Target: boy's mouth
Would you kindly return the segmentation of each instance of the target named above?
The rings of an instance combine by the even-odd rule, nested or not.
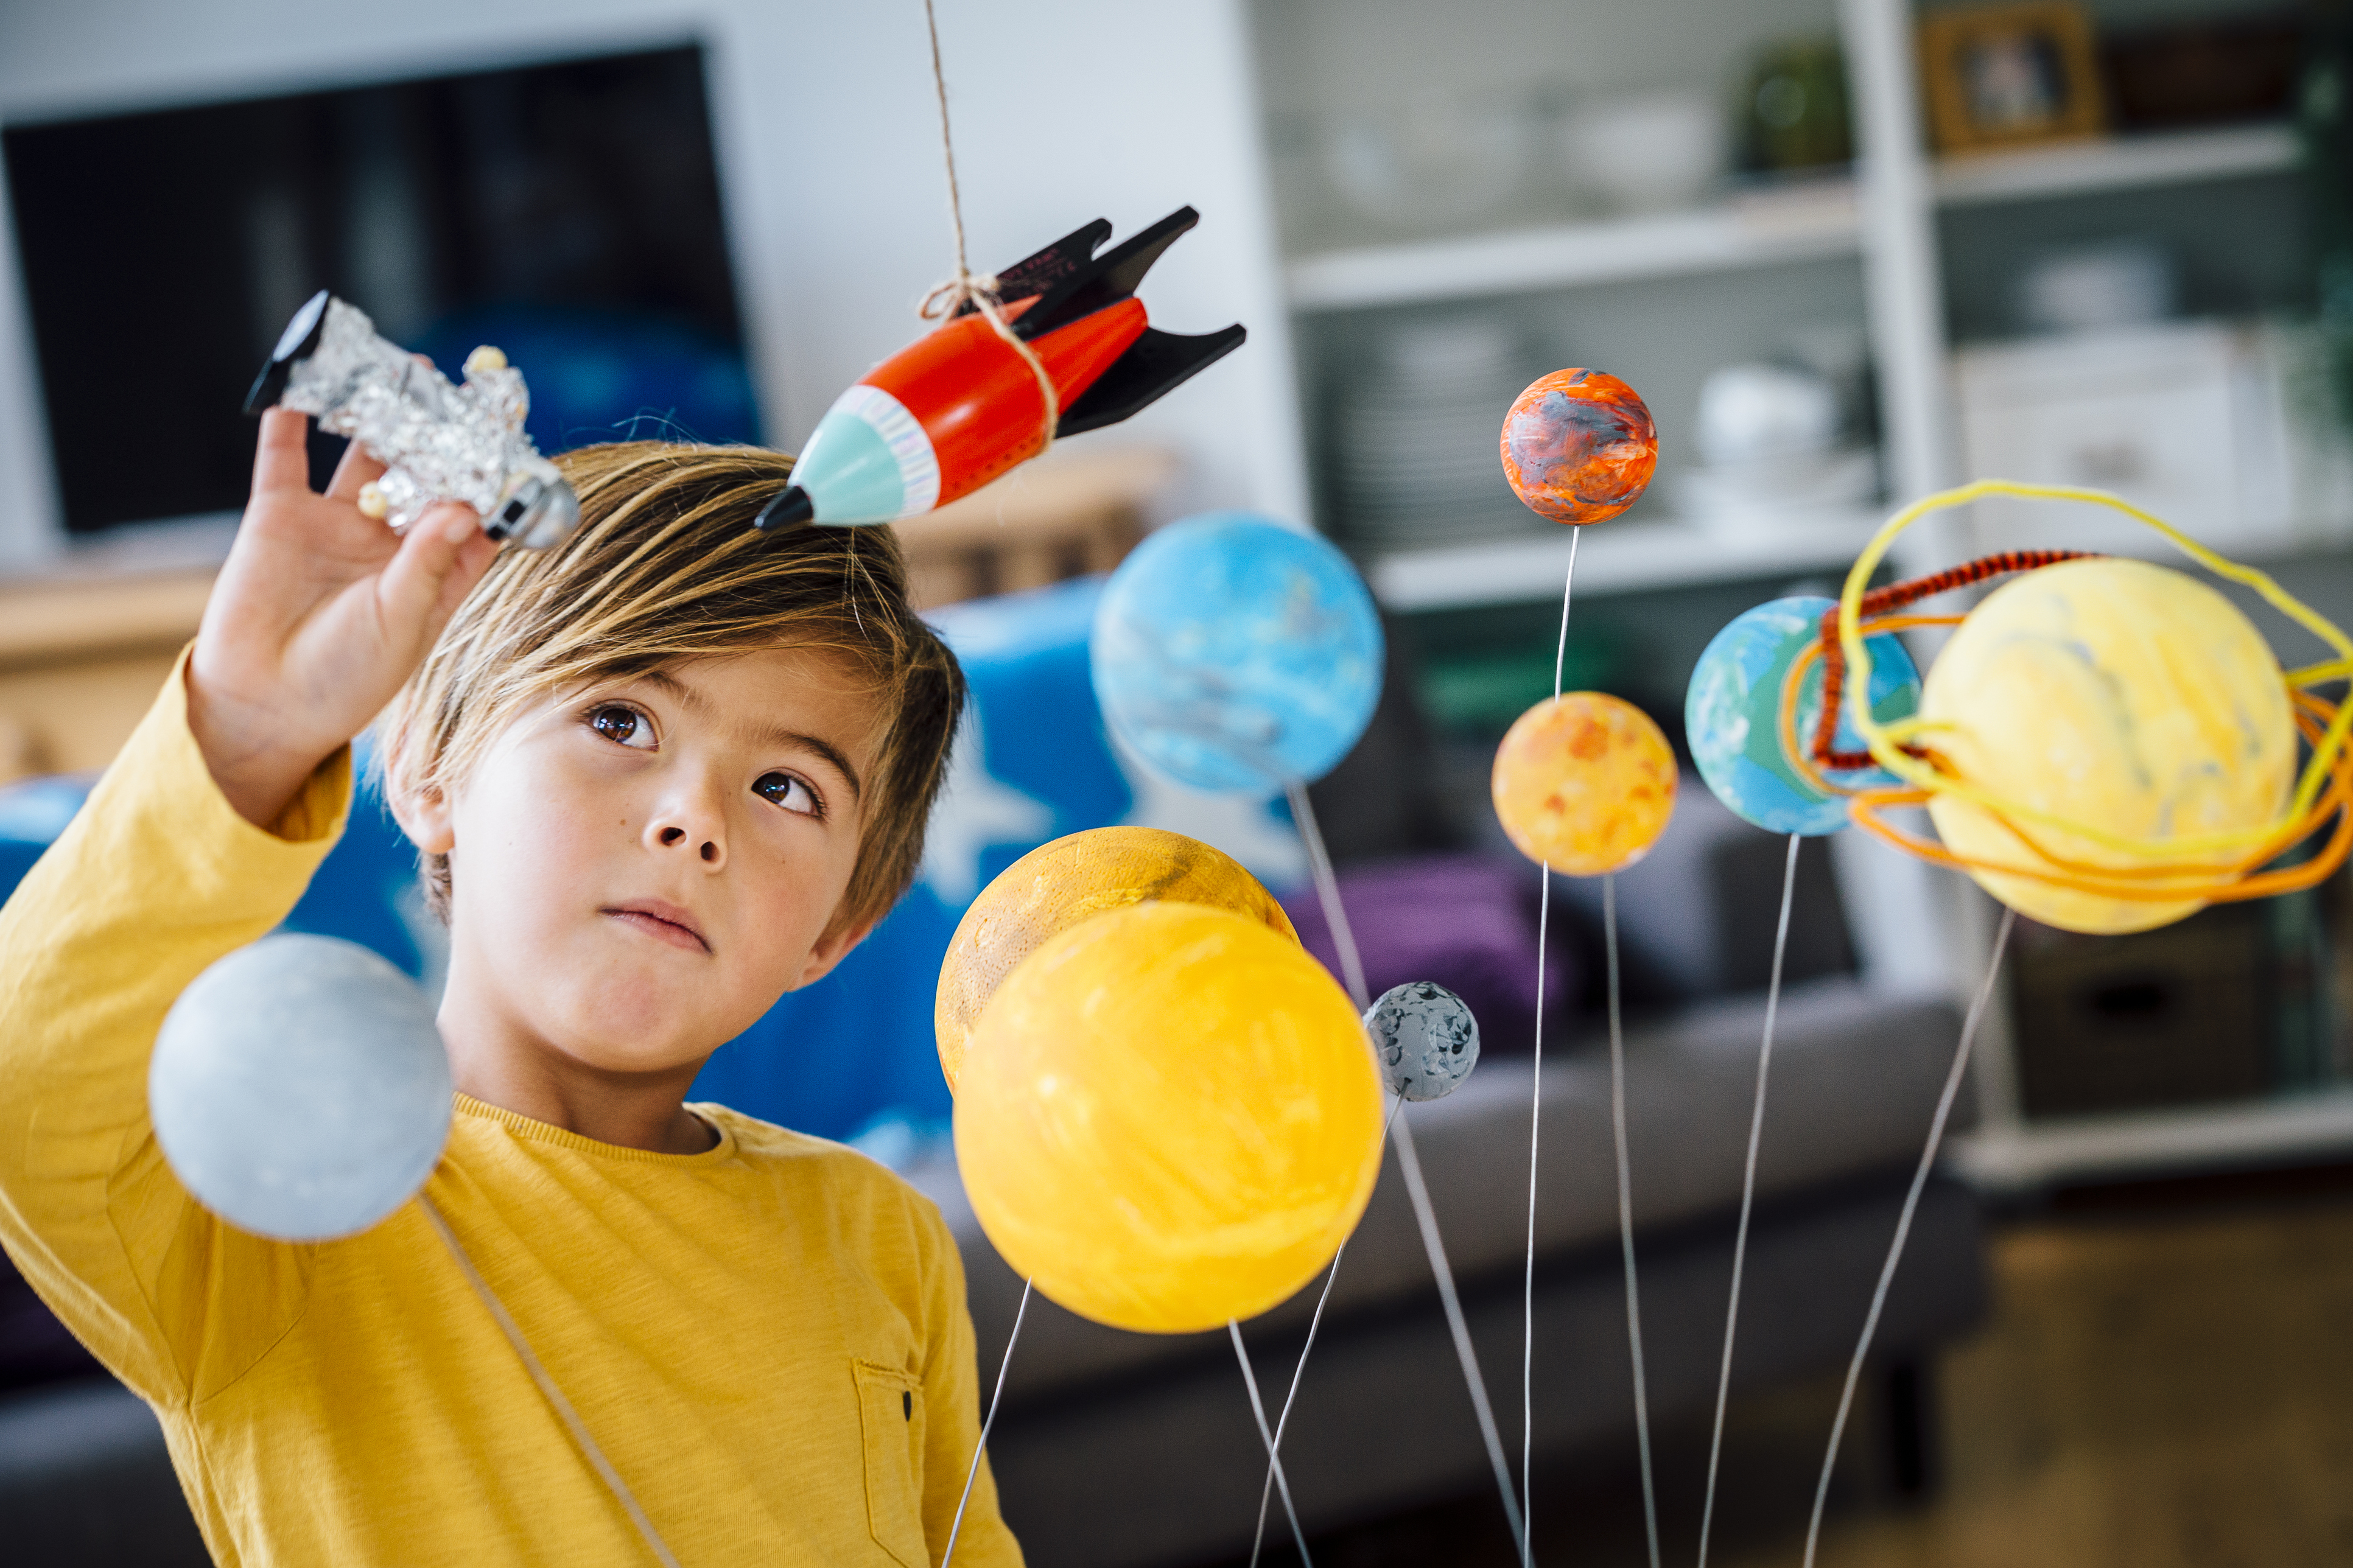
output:
[[[659,900],[645,900],[601,908],[600,913],[627,924],[656,939],[687,950],[710,953],[710,944],[690,912],[680,907]]]

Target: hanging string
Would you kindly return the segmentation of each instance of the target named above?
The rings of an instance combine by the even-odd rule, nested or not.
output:
[[[1442,1305],[1515,1545],[1525,1552],[1525,1533],[1500,1434],[1471,1338],[1411,1133],[1410,1121],[1400,1108],[1394,1120],[1394,1144],[1419,1230],[1440,1289]],[[1362,965],[1327,852],[1305,786],[1293,782],[1285,790],[1307,854],[1321,905],[1333,935],[1347,988],[1360,1011],[1369,1007]]]
[[[1278,1452],[1299,1393],[1304,1371],[1347,1246],[1345,1240],[1337,1249],[1318,1299],[1274,1431],[1274,1444]],[[1272,1453],[1262,1485],[1261,1500],[1254,1532],[1250,1568],[1257,1568],[1275,1480]],[[1383,1134],[1385,1143],[1404,1104],[1402,1097],[1394,1098]]]
[[[645,1542],[653,1557],[665,1568],[681,1567],[622,1478],[590,1435],[585,1424],[530,1347],[518,1326],[477,1268],[430,1197],[420,1190],[417,1201],[469,1284],[481,1300],[538,1388]]]
[[[1975,1037],[1990,998],[2017,914],[2007,907],[1996,935],[1986,973],[1965,1020],[1952,1065],[1933,1117],[1924,1151],[1902,1208],[1891,1247],[1879,1277],[1862,1332],[1846,1377],[1813,1503],[1803,1560],[1804,1568],[1813,1568],[1832,1474],[1860,1377],[1926,1181],[1935,1164],[1943,1133],[1968,1062]]]
[[[1631,1208],[1615,889],[1615,874],[1604,878],[1604,915],[1611,1078],[1612,1119],[1618,1188],[1618,1204],[1643,1503],[1651,1568],[1660,1568],[1661,1561]]]
[[[968,267],[966,239],[952,136],[948,99],[934,0],[923,1],[940,123],[955,247],[955,274],[928,292],[918,310],[925,320],[949,320],[968,306],[985,318],[998,337],[1024,361],[1034,377],[1043,402],[1039,453],[1050,447],[1058,433],[1060,410],[1059,391],[1038,353],[1012,327],[1000,301],[1001,280],[994,274],[974,274]]]
[[[1526,1528],[1522,1540],[1522,1568],[1532,1568],[1533,1310],[1539,1142],[1542,1102],[1543,1046],[1551,872],[1548,863],[1540,865],[1539,929],[1535,990],[1526,1240],[1524,1281],[1523,1366],[1523,1436],[1520,1492]],[[1565,581],[1556,650],[1553,697],[1556,701],[1562,694],[1565,668],[1566,638],[1569,622],[1576,559],[1582,528],[1571,528],[1571,544]]]
[[[939,1568],[949,1568],[982,1457],[1000,1403],[1014,1347],[1018,1342],[1035,1280],[1027,1279],[1001,1362],[988,1409],[984,1419]]]
[[[1229,1334],[1245,1380],[1252,1412],[1267,1452],[1276,1485],[1280,1491],[1303,1568],[1312,1568],[1312,1562],[1287,1479],[1280,1461],[1276,1434],[1269,1426],[1253,1369],[1235,1320],[1229,1319]]]
[[[1513,1490],[1504,1451],[1438,1226],[1410,1131],[1409,1118],[1398,1117],[1395,1144],[1417,1221],[1440,1292],[1441,1303],[1499,1488],[1500,1496],[1515,1544],[1525,1552],[1525,1527]]]
[[[1734,1254],[1717,1397],[1715,1404],[1697,1561],[1698,1568],[1705,1568],[1733,1363],[1736,1323],[1755,1191],[1771,1058],[1801,837],[1794,832],[1789,837],[1767,1000]]]
[[[1312,1317],[1310,1328],[1273,1432],[1254,1533],[1249,1568],[1257,1568],[1262,1547],[1265,1526],[1277,1478],[1277,1456],[1300,1385],[1301,1379],[1345,1249],[1345,1241],[1336,1251]]]
[[[1359,953],[1336,884],[1336,878],[1306,786],[1295,782],[1286,784],[1286,797],[1309,859],[1311,872],[1341,966],[1343,981],[1360,1014],[1371,1005]]]

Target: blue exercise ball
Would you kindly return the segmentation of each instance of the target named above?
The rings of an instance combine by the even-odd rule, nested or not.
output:
[[[1820,836],[1834,832],[1849,821],[1845,797],[1823,792],[1807,779],[1783,744],[1778,720],[1786,682],[1795,659],[1820,634],[1822,615],[1836,606],[1828,597],[1798,596],[1776,600],[1746,611],[1721,630],[1701,656],[1688,689],[1685,713],[1687,741],[1698,771],[1715,795],[1745,821],[1776,833]],[[1865,640],[1873,664],[1867,700],[1873,719],[1883,724],[1914,713],[1921,687],[1916,667],[1894,633],[1881,633]],[[1816,659],[1803,677],[1795,715],[1799,745],[1810,745],[1821,711],[1823,665]],[[1829,781],[1849,789],[1896,786],[1900,782],[1882,768],[1826,772]],[[1858,751],[1863,743],[1851,722],[1855,695],[1850,687],[1837,731],[1836,748]]]
[[[367,1229],[408,1200],[437,1164],[450,1128],[454,1087],[431,1005],[416,984],[382,957],[350,942],[311,935],[280,933],[216,961],[186,988],[167,1016],[156,1041],[149,1076],[150,1117],[164,1154],[185,1186],[203,1205],[240,1229],[287,1241],[322,1241]]]
[[[1208,791],[1269,793],[1325,774],[1352,750],[1374,714],[1383,681],[1384,639],[1373,600],[1351,563],[1325,541],[1250,512],[1220,510],[1180,521],[1149,535],[1113,573],[1098,605],[1091,639],[1092,679],[1114,734],[1155,768],[1180,784]]]

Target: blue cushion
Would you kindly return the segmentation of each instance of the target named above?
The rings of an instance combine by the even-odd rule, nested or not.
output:
[[[1160,781],[1111,742],[1092,689],[1086,641],[1103,579],[1086,578],[1029,593],[945,607],[930,617],[962,660],[974,697],[916,883],[874,932],[826,979],[785,997],[761,1021],[711,1058],[691,1094],[822,1136],[848,1136],[881,1122],[931,1128],[946,1121],[952,1104],[938,1067],[932,1016],[939,968],[962,913],[983,887],[1014,860],[1046,841],[1087,828],[1131,821],[1185,833],[1218,845],[1277,888],[1303,879],[1304,860],[1282,801],[1202,794]],[[373,949],[413,976],[425,977],[438,942],[417,889],[415,853],[365,779],[365,742],[356,761],[363,780],[346,831],[285,923],[288,929],[345,938]],[[90,780],[37,780],[0,789],[0,895],[12,889],[86,796]]]
[[[417,940],[417,921],[427,917],[416,884],[416,855],[373,789],[364,785],[353,804],[349,828],[322,865],[285,924],[287,929],[344,938],[376,951],[412,976],[423,977],[427,959]],[[95,781],[89,775],[61,775],[25,781],[0,788],[0,899],[9,894],[79,807]],[[364,740],[354,765],[365,769]]]

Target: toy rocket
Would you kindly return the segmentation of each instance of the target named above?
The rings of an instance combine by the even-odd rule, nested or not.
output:
[[[1045,399],[1030,365],[968,301],[950,321],[874,369],[836,400],[802,449],[791,484],[756,520],[763,531],[809,521],[825,526],[877,523],[919,514],[970,492],[1043,450],[1049,437]],[[1000,274],[1001,310],[1013,332],[1035,352],[1056,389],[1060,412],[1051,434],[1065,437],[1125,419],[1245,341],[1242,325],[1193,337],[1152,329],[1134,289],[1166,248],[1199,220],[1187,206],[1100,257],[1094,251],[1112,234],[1110,222],[1099,218]]]

